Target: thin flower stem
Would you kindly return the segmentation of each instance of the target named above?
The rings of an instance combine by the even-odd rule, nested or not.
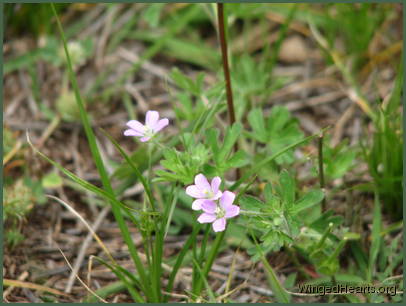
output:
[[[202,273],[203,271],[203,276],[207,278],[215,259],[220,249],[221,244],[224,239],[228,227],[226,227],[226,229],[217,235],[217,236],[212,247],[211,248],[209,253],[207,257],[207,260],[205,264]],[[199,278],[197,282],[195,294],[198,296],[200,295],[203,285],[203,279]]]
[[[209,224],[207,224],[205,228],[205,232],[201,245],[201,247],[199,255],[199,261],[202,265],[205,259],[206,252],[206,248],[209,236],[209,234],[211,229],[211,225]]]
[[[223,64],[224,75],[226,83],[227,102],[229,114],[229,121],[231,126],[235,121],[235,114],[233,102],[233,98],[231,84],[231,80],[230,76],[228,59],[227,46],[227,42],[225,37],[224,18],[224,7],[223,3],[217,3],[218,11],[218,16],[219,36],[221,48]]]
[[[236,121],[235,116],[235,112],[234,107],[232,90],[230,74],[229,67],[227,47],[227,43],[225,35],[224,16],[224,7],[223,3],[217,3],[217,8],[218,8],[217,12],[219,33],[219,37],[221,48],[223,66],[224,76],[226,83],[227,104],[229,116],[229,123],[231,127]],[[236,170],[236,179],[238,180],[240,177],[240,172],[238,168]],[[235,152],[239,151],[238,150],[238,141],[236,141],[234,147]]]
[[[235,114],[233,100],[231,81],[229,68],[227,48],[227,42],[225,37],[224,14],[224,7],[223,3],[217,3],[217,15],[218,21],[219,37],[221,48],[223,66],[224,76],[226,84],[227,103],[229,116],[229,123],[231,127],[235,122]],[[210,251],[202,273],[203,278],[207,276],[218,253],[222,242],[225,236],[227,229],[227,227],[224,231],[217,235],[215,242]],[[203,283],[203,279],[199,278],[197,282],[196,287],[193,288],[196,295],[200,295],[202,289]],[[240,173],[238,167],[236,170],[236,176],[237,182],[240,177]],[[238,142],[236,142],[234,146],[234,150],[238,152]]]
[[[201,224],[197,223],[193,226],[193,230],[191,234],[187,240],[184,244],[177,258],[169,277],[168,284],[166,288],[166,292],[172,292],[173,285],[175,280],[175,278],[184,259],[188,251],[192,244],[196,241],[196,237],[198,233],[201,228]],[[165,297],[163,302],[167,302],[169,297]]]

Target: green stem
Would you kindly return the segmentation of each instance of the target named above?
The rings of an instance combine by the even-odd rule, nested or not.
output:
[[[184,259],[184,258],[192,244],[196,239],[196,237],[198,233],[201,228],[201,224],[197,223],[195,223],[195,225],[191,234],[188,239],[185,243],[180,253],[179,254],[170,274],[168,282],[166,289],[167,292],[171,292],[173,288],[174,281],[178,271]],[[167,295],[164,299],[164,302],[167,302],[169,298]]]
[[[210,250],[206,263],[203,269],[203,275],[206,279],[207,278],[215,259],[218,254],[221,245],[226,233],[228,226],[224,231],[217,235],[217,236],[211,249]],[[200,278],[199,279],[196,286],[196,291],[194,292],[196,295],[200,295],[202,288],[203,284],[203,280],[204,279]]]
[[[321,133],[318,139],[318,158],[319,172],[319,176],[320,186],[324,193],[325,186],[324,173],[323,154],[323,138],[324,134],[322,133]],[[324,196],[322,202],[322,211],[325,211],[326,207],[326,196]]]
[[[333,227],[333,223],[329,223],[328,227],[323,234],[323,235],[318,243],[316,247],[316,250],[321,248],[323,245],[328,235],[330,234]]]

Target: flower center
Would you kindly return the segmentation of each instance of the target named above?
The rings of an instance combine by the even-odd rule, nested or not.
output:
[[[210,190],[204,190],[203,194],[204,192],[204,194],[207,198],[211,198],[214,197],[214,193]]]
[[[146,125],[144,127],[144,135],[150,137],[152,137],[155,133],[153,129]]]
[[[215,212],[217,219],[223,218],[225,215],[225,210],[219,205],[217,205],[216,208]]]

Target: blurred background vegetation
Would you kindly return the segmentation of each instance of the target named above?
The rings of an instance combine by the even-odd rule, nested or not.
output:
[[[306,135],[316,132],[326,126],[332,126],[331,132],[325,139],[324,161],[327,185],[331,192],[329,206],[344,217],[353,231],[362,232],[371,220],[374,190],[378,192],[383,208],[383,223],[390,233],[402,227],[403,134],[402,127],[403,118],[402,103],[403,70],[402,5],[397,3],[317,4],[234,4],[226,5],[231,70],[237,119],[254,132],[245,134],[250,140],[242,145],[248,150],[253,149],[254,140],[259,144],[255,162]],[[216,13],[214,4],[93,4],[78,3],[56,5],[67,36],[76,74],[89,112],[96,126],[102,126],[119,139],[125,122],[130,118],[137,118],[148,109],[157,108],[180,127],[187,121],[197,120],[206,109],[205,101],[201,101],[202,91],[210,101],[222,95],[223,79],[216,29]],[[25,132],[28,128],[35,145],[78,175],[96,181],[94,168],[82,133],[74,96],[68,82],[65,59],[49,4],[5,4],[4,89],[3,163],[4,167],[3,207],[7,248],[6,255],[16,252],[16,247],[35,232],[31,224],[35,222],[44,223],[42,228],[54,228],[63,222],[55,211],[47,215],[45,193],[55,193],[62,197],[78,200],[78,205],[90,218],[103,204],[68,182],[47,164],[34,158],[25,141]],[[292,167],[303,182],[314,183],[318,173],[307,161],[314,162],[315,146],[309,146],[302,153],[290,152],[260,171],[260,178],[272,181],[282,168]],[[112,173],[117,179],[117,191],[122,193],[136,183],[128,166],[111,153],[111,148],[102,143]],[[171,234],[179,235],[192,223],[185,205],[175,211]],[[128,146],[141,169],[145,169],[146,151],[130,142]],[[266,117],[266,134],[255,130],[258,118]],[[369,236],[366,232],[361,248],[369,246]],[[8,264],[9,278],[17,277],[18,272],[11,273]],[[381,276],[395,273],[395,267]],[[236,226],[233,233],[238,234],[242,230]],[[185,204],[188,199],[181,196],[180,201]],[[383,253],[382,262],[390,255]],[[402,250],[400,244],[391,248]],[[238,244],[230,237],[228,242]],[[253,247],[247,241],[246,248]]]

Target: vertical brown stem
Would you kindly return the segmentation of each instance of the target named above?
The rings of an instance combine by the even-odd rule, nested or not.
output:
[[[235,114],[234,110],[233,99],[230,76],[228,59],[227,42],[225,37],[224,20],[224,12],[223,7],[224,7],[223,3],[217,3],[218,11],[218,16],[219,36],[221,47],[223,66],[224,75],[226,83],[227,105],[228,105],[229,121],[231,126],[235,121]]]
[[[230,127],[235,121],[235,113],[234,108],[232,91],[230,73],[229,68],[227,46],[227,42],[225,37],[224,16],[224,7],[223,3],[217,3],[218,13],[217,11],[218,21],[219,33],[219,37],[221,48],[223,66],[224,76],[226,83],[227,106],[228,106],[229,119]],[[238,142],[236,142],[234,146],[234,150],[238,152]],[[236,174],[237,180],[239,179],[240,175],[239,169],[237,169]]]

